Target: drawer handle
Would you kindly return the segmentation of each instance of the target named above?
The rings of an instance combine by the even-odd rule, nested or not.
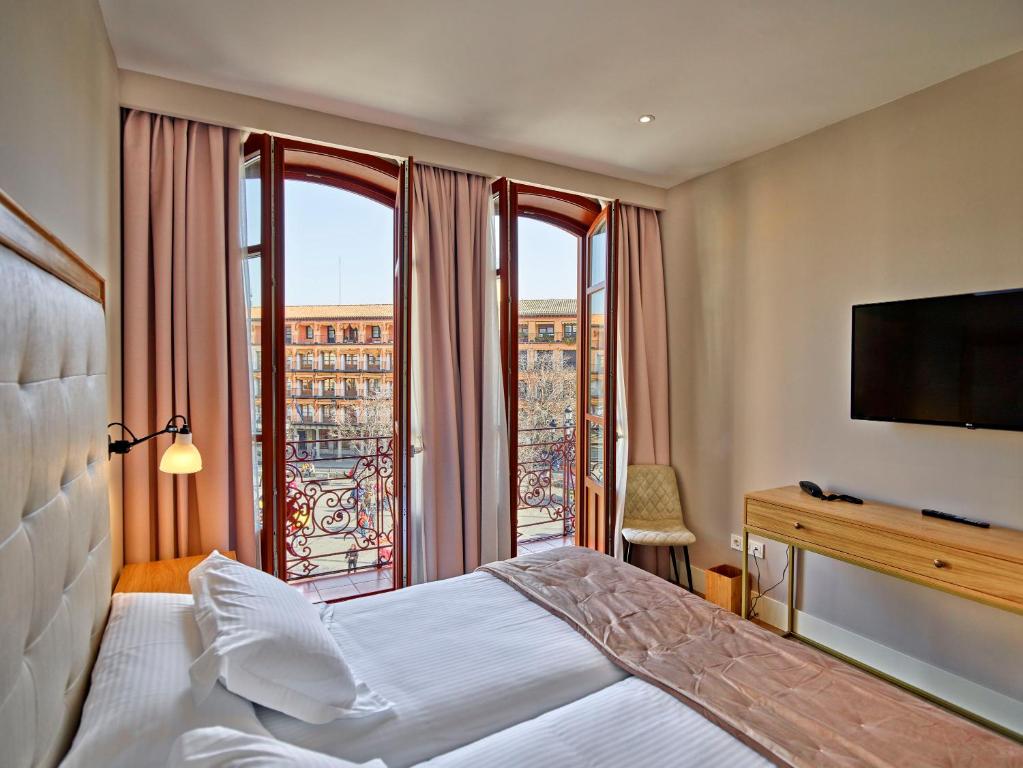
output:
[[[797,530],[804,528],[800,522],[796,521],[795,523],[794,521],[794,528]]]
[[[946,563],[943,560],[939,559],[934,559],[933,562],[934,567],[938,568],[942,568],[946,567]]]

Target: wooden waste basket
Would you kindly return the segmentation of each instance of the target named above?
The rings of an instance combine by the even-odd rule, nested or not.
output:
[[[711,602],[736,614],[740,613],[742,595],[741,590],[742,572],[741,568],[726,564],[722,564],[706,569],[705,574],[706,599]]]

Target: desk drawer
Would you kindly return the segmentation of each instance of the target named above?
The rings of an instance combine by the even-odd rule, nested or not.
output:
[[[926,541],[883,532],[843,520],[831,519],[798,510],[748,500],[746,508],[746,524],[800,544],[843,558],[861,562],[867,566],[908,573],[942,588],[965,593],[981,593],[997,600],[1023,606],[1023,565],[1009,561]]]

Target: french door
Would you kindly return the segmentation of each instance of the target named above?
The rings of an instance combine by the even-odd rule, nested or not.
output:
[[[409,370],[411,159],[406,162],[256,133],[246,141],[246,206],[253,357],[260,361],[253,383],[257,471],[262,527],[261,550],[264,570],[293,582],[333,578],[331,593],[319,592],[325,601],[356,595],[355,582],[377,592],[405,584],[409,441]]]
[[[579,470],[583,488],[579,514],[579,541],[583,545],[604,553],[613,552],[616,463],[616,393],[617,325],[616,298],[617,202],[606,206],[590,226],[585,237],[580,292],[584,299],[580,307],[579,325],[583,342],[581,373],[583,384],[579,392],[580,433]]]
[[[509,441],[511,552],[570,541],[607,552],[611,534],[609,497],[602,478],[614,476],[614,450],[586,439],[595,428],[594,439],[613,441],[605,426],[613,420],[613,397],[601,389],[601,397],[590,404],[587,397],[592,370],[602,386],[614,377],[613,359],[605,348],[587,350],[591,327],[603,343],[608,337],[608,321],[614,317],[591,316],[589,305],[606,297],[614,278],[609,262],[614,257],[608,234],[612,213],[591,198],[499,179],[493,186],[497,240],[497,266],[500,286],[502,346]]]

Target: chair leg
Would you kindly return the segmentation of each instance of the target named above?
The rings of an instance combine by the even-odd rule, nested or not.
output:
[[[631,563],[632,548],[633,546],[631,542],[627,541],[625,543],[625,560],[627,563]]]
[[[677,562],[675,551],[673,546],[669,546],[669,550],[674,573],[675,575],[675,581],[676,585],[680,586],[680,574]]]
[[[687,575],[688,587],[690,592],[693,592],[693,585],[692,574],[688,546],[684,546],[683,551]]]

